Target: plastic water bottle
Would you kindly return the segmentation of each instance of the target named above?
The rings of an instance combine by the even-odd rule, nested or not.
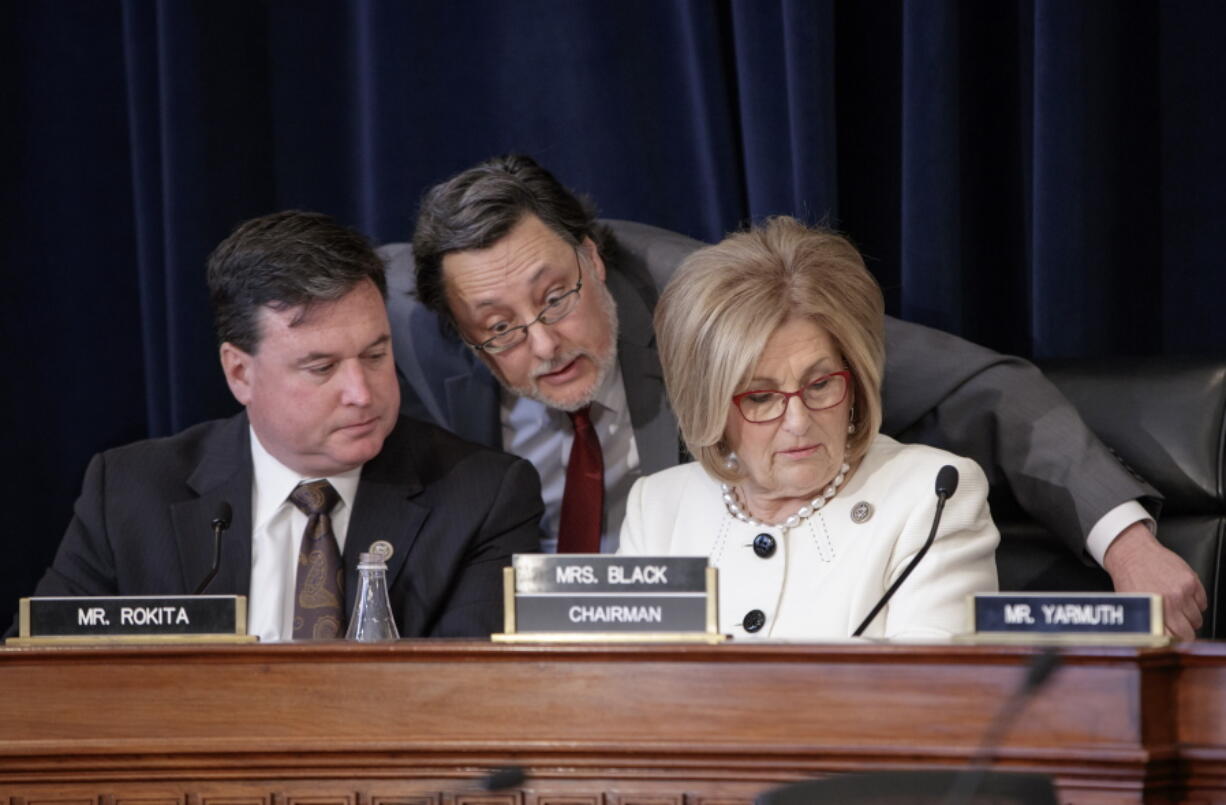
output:
[[[387,584],[387,568],[382,554],[370,553],[361,553],[358,566],[359,578],[354,608],[346,635],[347,639],[362,642],[373,642],[399,639],[399,633],[392,613]]]

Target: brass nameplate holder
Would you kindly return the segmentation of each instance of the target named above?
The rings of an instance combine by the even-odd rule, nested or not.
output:
[[[708,566],[707,557],[631,557],[589,554],[515,554],[512,567],[504,568],[504,632],[492,635],[496,642],[689,642],[718,643],[726,639],[718,630],[717,569]]]
[[[254,642],[257,638],[247,633],[247,596],[225,595],[181,596],[36,597],[19,599],[19,636],[6,641],[7,645],[24,646],[148,643],[229,643]]]
[[[961,638],[961,642],[1039,644],[1161,646],[1170,643],[1170,637],[1165,634],[1161,595],[1143,594],[1091,593],[1054,592],[1048,593],[1002,592],[969,596],[968,601],[971,634]]]

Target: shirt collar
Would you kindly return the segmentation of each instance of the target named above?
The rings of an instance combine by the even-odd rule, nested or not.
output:
[[[619,363],[615,360],[613,365],[594,396],[593,403],[610,412],[619,414],[625,411],[627,407],[626,395]]]
[[[250,439],[253,467],[255,510],[253,514],[253,530],[263,529],[288,501],[288,496],[301,481],[319,480],[318,476],[304,476],[285,466],[265,449],[254,430],[250,427]],[[359,481],[362,466],[326,478],[336,490],[340,498],[338,505],[352,509]]]

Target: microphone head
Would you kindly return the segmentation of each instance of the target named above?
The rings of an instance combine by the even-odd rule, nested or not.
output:
[[[211,524],[214,528],[227,529],[230,525],[232,517],[232,509],[231,504],[227,501],[221,501],[217,506],[215,510],[215,514]]]
[[[1054,671],[1061,665],[1063,659],[1055,647],[1047,647],[1033,658],[1029,663],[1026,677],[1023,687],[1027,693],[1032,693],[1042,687],[1051,676]]]
[[[507,766],[493,771],[481,781],[481,789],[491,792],[517,787],[523,784],[527,776],[523,768],[516,766]]]
[[[939,471],[936,479],[935,490],[937,496],[946,499],[952,496],[956,491],[959,480],[959,474],[956,468],[951,465],[945,465]]]

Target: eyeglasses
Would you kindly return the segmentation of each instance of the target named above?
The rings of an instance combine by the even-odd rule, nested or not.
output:
[[[799,397],[803,405],[810,411],[819,411],[836,406],[845,399],[851,379],[851,371],[843,370],[818,377],[797,391],[789,392],[764,389],[747,391],[733,396],[732,400],[743,418],[754,424],[770,422],[784,416],[790,397]]]
[[[582,286],[582,265],[576,248],[575,255],[579,276],[576,286],[570,290],[549,298],[545,306],[533,320],[521,325],[505,326],[492,337],[478,344],[469,344],[473,349],[493,355],[498,354],[516,346],[526,340],[528,328],[535,324],[553,325],[569,315],[577,307]]]

